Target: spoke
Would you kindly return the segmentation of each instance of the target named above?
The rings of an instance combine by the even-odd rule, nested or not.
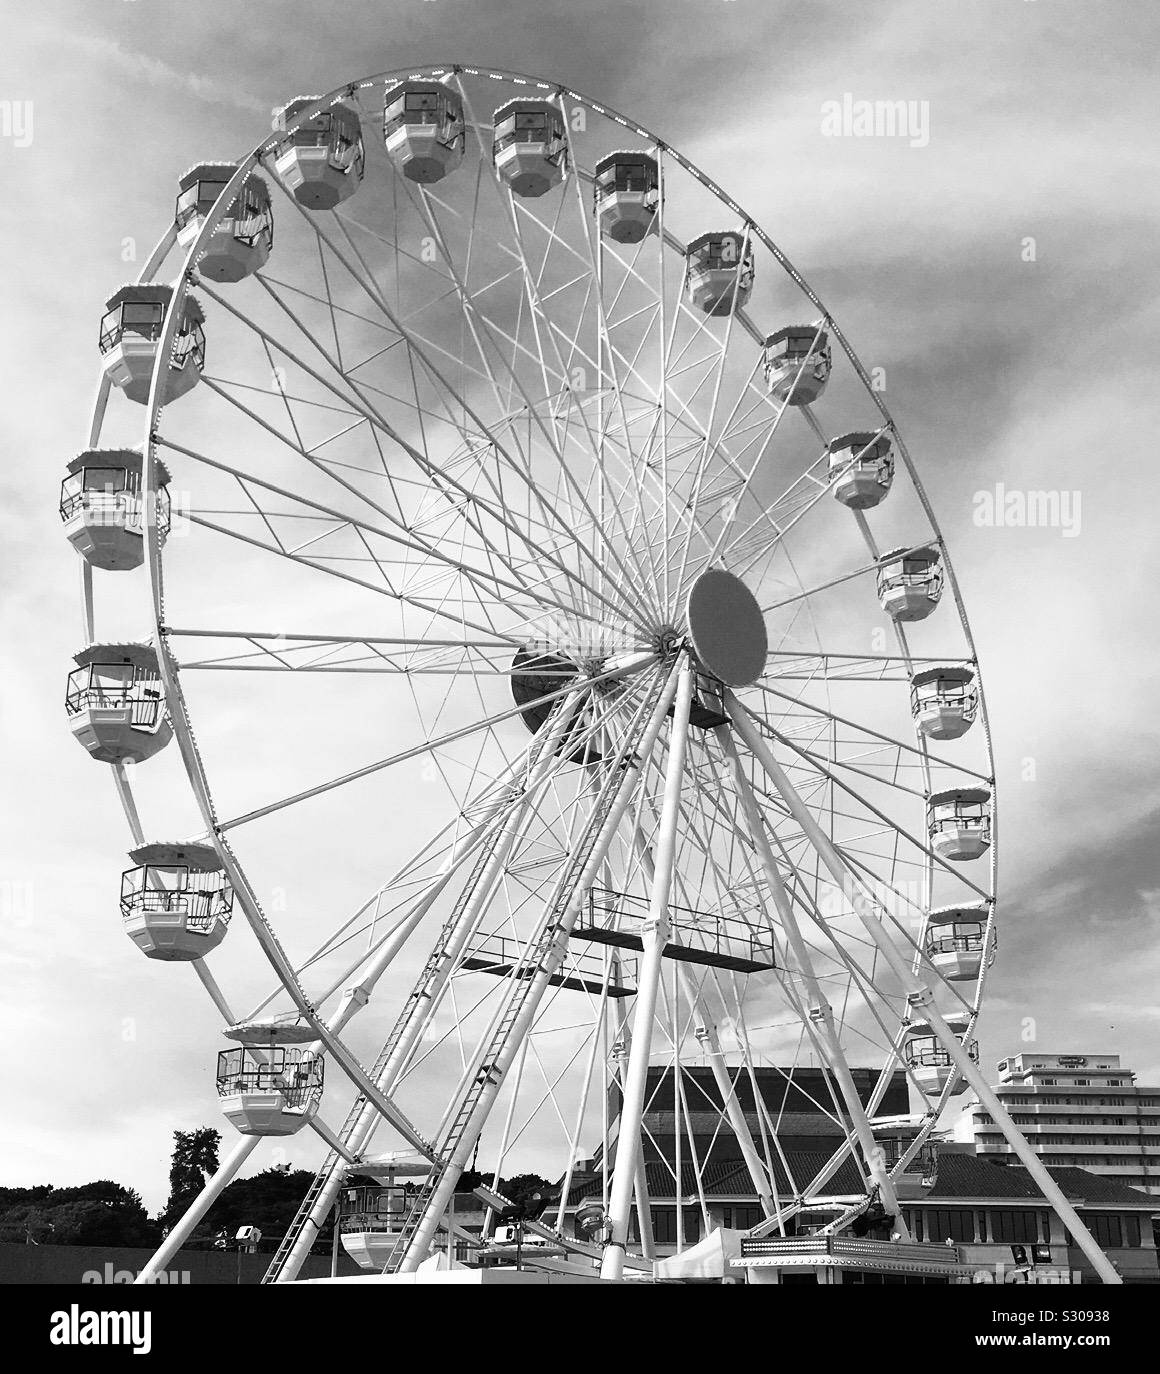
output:
[[[222,832],[256,820],[366,777],[404,761],[465,738],[522,714],[527,706],[517,705],[510,709],[456,730],[434,741],[426,741],[418,745],[252,811],[228,821],[219,823],[217,829]],[[623,676],[626,669],[622,666],[582,681],[586,690],[600,684]],[[537,705],[542,706],[563,698],[575,688],[570,684],[536,699]],[[632,665],[633,671],[639,671],[656,662],[656,655],[643,653],[639,662]]]
[[[478,434],[489,436],[496,452],[504,458],[512,472],[522,477],[530,493],[539,503],[543,512],[555,520],[564,534],[570,533],[568,523],[543,500],[529,471],[525,474],[475,411],[424,353],[416,337],[390,308],[381,292],[373,283],[373,277],[352,239],[342,217],[336,219],[352,251],[359,260],[364,272],[357,271],[346,256],[294,200],[296,208],[315,233],[405,340],[411,353],[418,357],[439,388],[453,397],[477,427]],[[443,475],[469,501],[477,505],[491,517],[506,525],[517,538],[528,542],[526,530],[521,530],[507,517],[503,506],[482,502],[478,496]],[[381,417],[377,417],[385,432],[403,447],[428,476],[437,480],[439,475],[428,461],[412,446],[406,444]],[[536,552],[555,566],[565,576],[578,583],[590,595],[594,590],[590,583],[581,582],[562,562],[542,548]],[[605,605],[622,614],[623,608],[606,600]],[[576,549],[588,552],[582,543],[575,542]],[[347,384],[357,388],[357,384],[347,377]]]

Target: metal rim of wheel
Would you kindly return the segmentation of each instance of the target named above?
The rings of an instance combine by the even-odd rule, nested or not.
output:
[[[641,126],[563,86],[510,73],[447,65],[376,75],[321,96],[239,162],[184,256],[166,234],[140,276],[155,282],[180,259],[145,412],[145,558],[164,695],[195,806],[183,830],[215,848],[275,985],[262,991],[236,931],[213,962],[236,967],[239,1003],[195,964],[229,1025],[293,1011],[332,1068],[324,1109],[355,1087],[346,1133],[311,1121],[360,1155],[384,1118],[440,1161],[392,1264],[413,1269],[429,1246],[450,1179],[469,1145],[499,1169],[530,1142],[570,1180],[576,1159],[607,1140],[607,1083],[633,1073],[633,1044],[652,1038],[654,1064],[694,1064],[715,1039],[745,1067],[818,1058],[832,1090],[820,1109],[841,1123],[843,1063],[881,1069],[868,1117],[901,1063],[921,1104],[910,1146],[884,1170],[852,1129],[813,1178],[784,1178],[775,1124],[758,1109],[757,1169],[783,1220],[819,1197],[845,1159],[858,1165],[869,1195],[910,1164],[957,1085],[955,1073],[934,1086],[907,1057],[907,996],[790,804],[804,804],[909,966],[931,984],[969,1042],[995,942],[996,837],[990,736],[973,643],[951,564],[924,490],[883,398],[824,306],[765,232],[700,170]],[[307,212],[275,172],[278,149],[336,101],[358,110],[367,159],[359,191],[332,210]],[[383,95],[402,81],[438,83],[462,106],[459,164],[433,183],[406,178],[382,144]],[[492,110],[515,98],[560,111],[563,177],[538,196],[514,194],[494,164]],[[205,280],[198,265],[252,173],[270,184],[278,229],[269,264],[239,283]],[[603,235],[593,208],[594,167],[614,151],[653,158],[659,183],[650,231],[633,244]],[[911,677],[940,663],[973,670],[977,724],[967,739],[939,745],[911,727]],[[787,323],[838,345],[822,396],[807,405],[780,400],[765,380],[766,340]],[[989,851],[983,864],[947,861],[929,839],[927,799],[973,786],[989,792]],[[921,622],[891,621],[875,594],[887,553],[936,550],[944,597]],[[740,270],[716,315],[689,300],[688,243],[728,233],[754,269],[747,302]],[[886,437],[898,462],[887,499],[865,511],[834,500],[842,433],[853,461]],[[199,386],[166,404],[166,363],[191,289],[206,308],[207,364]],[[974,975],[948,980],[930,960],[930,911],[978,909]],[[658,916],[669,953],[646,1035],[618,981],[647,963]],[[361,1017],[335,1020],[336,1007],[394,939],[390,976]],[[190,498],[181,533],[164,538],[157,517],[158,458]],[[141,781],[155,763],[118,778],[132,828],[173,802]],[[451,803],[414,853],[394,841],[440,787]],[[328,915],[267,915],[272,890],[298,885]],[[511,686],[558,676],[531,731]],[[90,448],[123,424],[103,382],[92,421]],[[447,957],[421,1014],[406,1021],[409,996],[440,949]],[[769,653],[756,681],[746,596],[761,607]],[[347,892],[372,862],[382,866],[360,905]],[[97,593],[86,572],[86,623],[92,640]],[[674,1120],[715,1109],[674,1098]],[[829,1003],[839,1052],[830,1041],[817,1002]],[[678,729],[677,696],[701,721]],[[407,1021],[389,1064],[379,1046]],[[666,771],[674,754],[682,769],[666,802]],[[291,1278],[299,1252],[289,1249],[277,1275]],[[760,746],[780,760],[780,792]]]

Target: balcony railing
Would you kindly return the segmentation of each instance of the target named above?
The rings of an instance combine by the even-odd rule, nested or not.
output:
[[[765,971],[776,967],[772,930],[756,926],[760,913],[755,911],[753,927],[740,917],[670,905],[668,912],[671,931],[663,953],[666,958],[747,972]],[[573,929],[573,937],[641,951],[644,945],[639,930],[649,912],[648,899],[607,889],[594,888],[590,891],[587,912]]]
[[[637,959],[621,956],[613,978],[611,968],[606,975],[605,959],[596,953],[570,952],[567,961],[549,980],[550,985],[601,995],[608,977],[607,992],[609,997],[620,998],[634,995],[637,985]],[[492,935],[481,938],[461,961],[461,968],[500,977],[508,976],[523,963],[524,947],[518,940]],[[530,977],[528,970],[522,970],[517,976]]]

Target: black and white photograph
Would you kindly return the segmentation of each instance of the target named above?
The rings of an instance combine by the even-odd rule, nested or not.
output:
[[[937,1357],[1009,1348],[1130,1363],[1160,1289],[1160,765],[1156,708],[1160,388],[1160,11],[1126,0],[0,0],[3,484],[0,896],[0,1285],[34,1359],[66,1346],[171,1358],[299,1359],[362,1313],[388,1319],[415,1359],[672,1357],[763,1358],[770,1336],[836,1359],[918,1342]],[[305,1287],[306,1303],[236,1294],[214,1304],[170,1291],[196,1285]],[[753,1299],[678,1290],[764,1285]]]

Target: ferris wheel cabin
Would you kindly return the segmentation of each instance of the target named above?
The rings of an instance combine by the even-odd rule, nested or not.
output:
[[[933,612],[941,597],[943,582],[941,555],[936,545],[909,549],[900,548],[888,552],[881,557],[877,577],[877,592],[882,609],[897,622],[913,622],[923,620]]]
[[[933,793],[928,800],[928,826],[932,847],[943,858],[956,861],[976,860],[991,846],[991,791],[986,788],[956,788]]]
[[[959,738],[969,729],[975,719],[978,707],[978,692],[974,685],[974,673],[971,668],[960,665],[944,665],[921,670],[911,676],[911,711],[916,724],[922,733],[933,739],[944,740]]]
[[[147,402],[160,339],[173,292],[172,287],[162,284],[130,284],[120,288],[107,302],[101,324],[99,342],[103,369],[110,382],[122,390],[129,399],[142,404]],[[171,401],[189,391],[199,380],[205,361],[204,313],[195,298],[185,295],[181,324],[175,334],[163,399]]]
[[[297,1133],[317,1112],[323,1089],[323,1063],[320,1057],[293,1046],[274,1044],[268,1048],[258,1049],[243,1047],[221,1051],[218,1056],[216,1081],[221,1109],[228,1120],[242,1135],[285,1136]]]
[[[273,242],[273,216],[269,188],[261,177],[251,174],[246,177],[234,201],[216,226],[195,267],[202,276],[217,282],[234,283],[258,270],[268,260]],[[238,169],[235,163],[203,163],[190,168],[180,179],[175,215],[178,245],[188,249],[197,238],[207,217],[227,184]]]
[[[400,83],[386,92],[384,99],[384,138],[386,150],[399,172],[408,179],[421,184],[430,184],[440,181],[460,164],[464,155],[466,138],[462,104],[457,94],[438,81],[413,80]]]
[[[358,113],[350,106],[339,101],[305,121],[277,148],[274,165],[276,173],[301,206],[310,210],[328,210],[351,197],[361,184],[365,168],[365,150]],[[322,97],[302,95],[275,112],[275,127],[284,133],[300,112],[316,103]]]
[[[403,1178],[424,1179],[430,1172],[430,1162],[415,1153],[393,1152],[371,1160],[364,1159],[350,1169],[350,1175],[364,1180],[374,1178],[378,1182],[344,1185],[339,1198],[339,1221],[342,1246],[348,1255],[363,1269],[382,1272],[403,1230],[414,1203],[414,1186],[400,1182]]]
[[[902,1201],[924,1196],[938,1179],[938,1144],[928,1135],[906,1163],[898,1167],[923,1132],[923,1117],[900,1116],[892,1118],[876,1118],[870,1122],[876,1144],[882,1152],[884,1168],[891,1173],[897,1197]]]
[[[966,1080],[958,1071],[950,1055],[929,1024],[924,1022],[916,1022],[907,1027],[905,1043],[902,1052],[916,1082],[924,1092],[931,1096],[940,1095],[952,1081],[951,1093],[955,1096],[966,1089]],[[943,1019],[959,1041],[963,1043],[970,1024],[969,1013],[948,1013]],[[972,1061],[978,1063],[978,1044],[974,1041],[964,1047]]]
[[[859,510],[876,507],[890,491],[894,472],[894,462],[890,437],[886,433],[851,432],[831,440],[828,446],[828,467],[835,498],[849,508]]]
[[[221,861],[212,846],[198,843],[156,842],[137,847],[129,856],[136,866],[123,872],[120,903],[125,931],[146,956],[165,961],[187,961],[202,958],[224,940],[232,910],[233,891],[222,870]]]
[[[704,233],[688,244],[686,251],[686,273],[685,294],[689,303],[711,316],[727,316],[746,304],[752,292],[755,272],[753,251],[744,234],[737,231]]]
[[[69,542],[91,566],[112,572],[137,568],[143,562],[143,504],[141,490],[142,454],[134,449],[94,449],[85,451],[69,462],[61,490],[60,513]],[[157,521],[162,540],[170,525],[169,474],[164,464],[157,459]]]
[[[983,965],[988,909],[986,902],[967,905],[945,906],[931,911],[924,943],[925,952],[935,970],[947,981],[971,981],[977,977]]]
[[[497,173],[516,195],[527,198],[538,198],[563,181],[567,168],[567,145],[563,116],[559,108],[549,102],[517,99],[500,106],[494,113],[493,158]]]
[[[660,202],[659,167],[656,158],[638,151],[614,151],[604,156],[596,163],[594,171],[594,207],[601,234],[620,244],[635,244],[641,242],[654,226]]]
[[[817,325],[790,325],[768,336],[764,341],[763,368],[769,393],[774,400],[795,406],[813,404],[824,391],[832,369],[832,357],[826,331]]]
[[[155,650],[151,645],[140,643],[107,643],[89,645],[74,656],[77,667],[69,676],[66,697],[66,709],[73,734],[95,760],[112,764],[137,763],[158,753],[172,737]]]

